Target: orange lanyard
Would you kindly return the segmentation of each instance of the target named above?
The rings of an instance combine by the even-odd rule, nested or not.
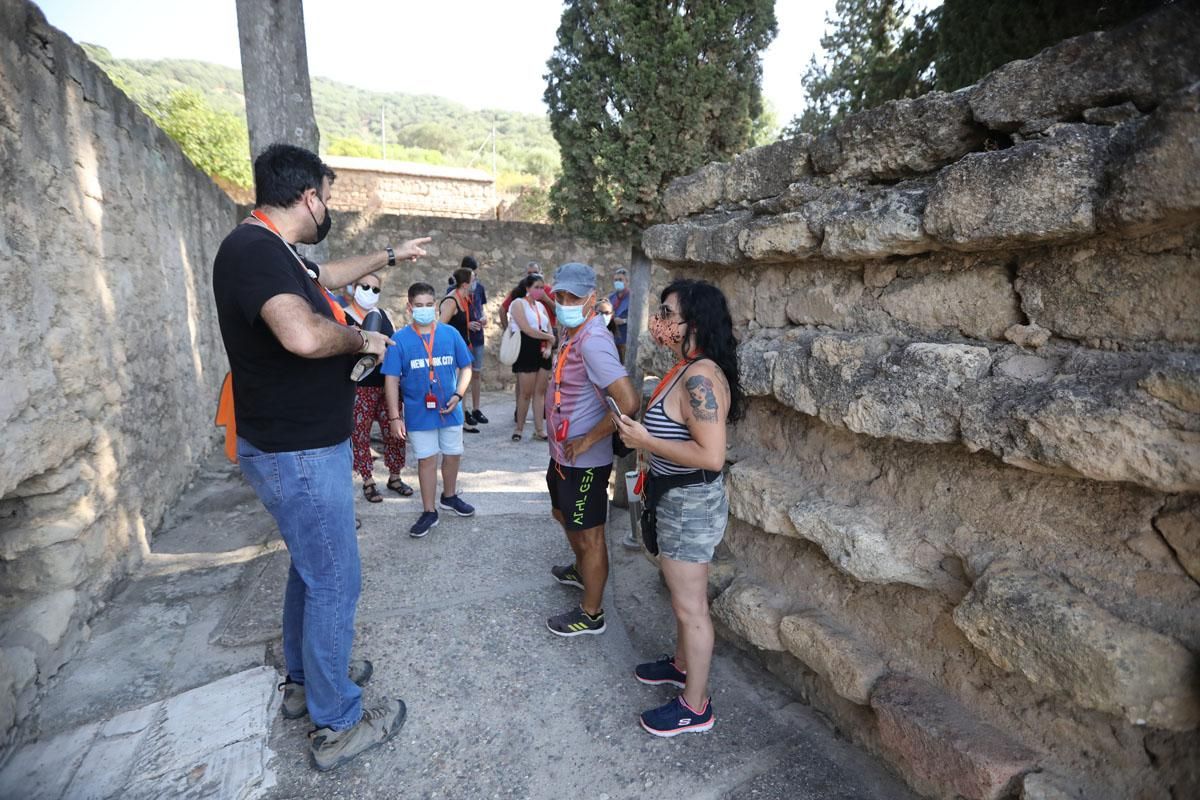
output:
[[[667,389],[671,384],[671,380],[674,375],[681,367],[685,367],[693,363],[700,354],[700,351],[696,350],[677,361],[660,380],[658,384],[652,392],[648,402],[648,406],[653,405],[658,395]]]
[[[412,327],[427,354],[427,366],[431,392],[436,379],[433,362],[434,342],[437,322],[435,320],[431,325],[430,333],[428,342],[427,343],[414,322]]]
[[[256,208],[251,213],[251,217],[276,235],[283,241],[302,268],[311,277],[308,268],[267,215]],[[312,278],[328,304],[336,321],[343,325],[348,325],[345,312],[325,287],[320,284],[316,279]]]
[[[562,379],[562,373],[569,353],[578,336],[572,338],[564,344],[559,353],[558,359],[555,364],[554,372],[555,388],[554,392],[555,414],[561,413],[561,394],[560,390]],[[580,334],[595,315],[594,310],[584,321],[578,329]]]
[[[456,304],[458,305],[459,309],[463,311],[466,317],[466,322],[468,333],[467,339],[469,340],[470,336],[471,310],[473,303],[473,297],[472,299],[461,304],[459,304],[460,297],[456,297]]]

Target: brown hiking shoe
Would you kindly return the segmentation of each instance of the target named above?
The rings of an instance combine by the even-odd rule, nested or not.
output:
[[[365,710],[357,725],[342,731],[334,731],[328,728],[319,728],[310,733],[312,763],[318,771],[327,771],[335,768],[377,745],[386,741],[396,734],[403,725],[406,717],[406,705],[401,699],[391,699],[381,705]]]
[[[294,682],[288,677],[276,687],[283,692],[283,698],[281,704],[281,713],[284,718],[289,720],[298,719],[307,715],[306,693],[305,686]],[[364,686],[370,679],[373,673],[373,664],[368,660],[364,659],[350,660],[348,675],[351,681],[360,687]]]

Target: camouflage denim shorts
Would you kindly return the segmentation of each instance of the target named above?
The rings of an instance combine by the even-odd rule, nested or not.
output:
[[[661,556],[677,561],[696,563],[709,563],[716,547],[724,537],[728,516],[728,500],[726,496],[723,474],[713,482],[670,489],[659,501],[656,509],[657,519],[657,541]]]

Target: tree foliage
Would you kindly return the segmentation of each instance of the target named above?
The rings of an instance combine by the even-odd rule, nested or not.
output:
[[[852,113],[895,99],[917,96],[934,89],[949,91],[970,85],[1008,61],[1029,57],[1063,39],[1089,31],[1111,29],[1163,4],[1162,0],[947,0],[931,10],[915,13],[907,0],[837,0],[832,17],[826,19],[828,30],[821,43],[824,53],[822,61],[812,60],[802,79],[808,99],[804,113],[792,120],[785,133],[814,132]]]
[[[200,169],[211,176],[223,179],[238,187],[247,188],[253,185],[251,165],[248,157],[249,147],[248,130],[244,119],[227,112],[212,109],[199,92],[189,89],[175,90],[163,101],[150,109],[150,115],[167,134],[178,143],[186,156]]]
[[[567,0],[558,31],[558,43],[548,64],[546,97],[552,132],[561,150],[562,174],[550,191],[551,216],[588,230],[615,223],[636,230],[656,221],[661,214],[660,197],[668,182],[712,160],[729,157],[749,146],[754,120],[761,115],[761,54],[776,34],[773,0],[675,0],[639,3],[616,0]]]
[[[380,158],[383,154],[382,121],[386,120],[386,154],[389,159],[492,169],[491,133],[495,125],[497,173],[520,172],[548,186],[559,170],[558,148],[543,115],[493,110],[474,110],[437,96],[373,92],[317,77],[312,79],[314,109],[326,154]],[[105,48],[84,44],[87,54],[147,113],[166,102],[173,92],[190,89],[200,93],[209,109],[244,119],[243,84],[239,70],[198,61],[116,59]]]

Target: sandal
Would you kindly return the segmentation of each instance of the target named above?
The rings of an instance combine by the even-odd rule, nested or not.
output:
[[[548,436],[544,433],[534,432],[532,438],[539,441],[548,441]]]
[[[513,432],[511,439],[512,442],[520,442],[522,439],[522,433]]]
[[[386,484],[387,488],[396,492],[402,496],[407,497],[412,496],[414,492],[413,488],[407,484],[399,477],[389,478]]]
[[[375,503],[380,503],[383,499],[378,490],[375,483],[363,483],[363,493],[368,502]]]

